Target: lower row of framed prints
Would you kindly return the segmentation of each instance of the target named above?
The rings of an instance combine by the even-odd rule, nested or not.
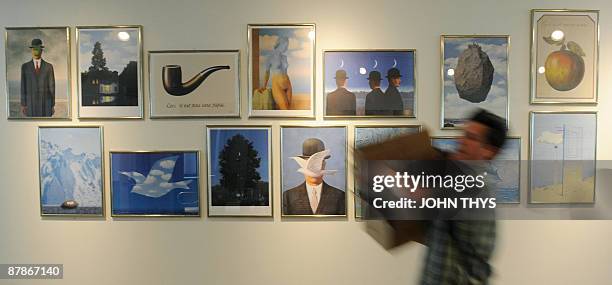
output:
[[[200,187],[206,182],[207,187],[208,216],[273,216],[272,143],[272,126],[226,126],[207,126],[207,179],[202,179],[199,166],[200,158],[198,150],[130,151],[109,151],[111,216],[201,216]],[[347,126],[282,126],[281,131],[280,151],[281,163],[280,186],[283,216],[347,216],[347,200],[355,198],[347,190],[347,157],[348,153]],[[591,112],[557,113],[533,112],[531,116],[530,141],[530,203],[594,203],[596,114]],[[94,126],[39,127],[39,155],[41,215],[104,216],[103,134],[102,127]],[[499,179],[495,185],[498,203],[520,203],[520,178],[521,138],[510,136],[503,150],[492,164]],[[415,125],[377,126],[356,126],[354,130],[354,146],[358,148],[403,134],[418,132],[421,126]],[[433,137],[432,146],[451,151],[457,147],[457,137]],[[355,180],[354,189],[358,193],[366,186]],[[361,218],[361,207],[356,199],[355,215]]]

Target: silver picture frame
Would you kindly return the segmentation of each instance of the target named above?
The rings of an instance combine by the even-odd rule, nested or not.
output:
[[[417,118],[418,106],[418,90],[417,57],[417,53],[416,49],[327,49],[322,51],[323,71],[323,82],[322,86],[323,102],[323,114],[324,119],[356,119],[379,118]],[[327,73],[326,75],[326,53],[332,53],[334,52],[408,52],[413,54],[413,77],[412,79],[414,83],[413,100],[413,115],[357,115],[353,116],[347,115],[327,115],[327,95],[325,91]]]
[[[247,24],[247,43],[248,75],[248,88],[247,92],[248,100],[248,118],[292,118],[315,119],[316,102],[316,82],[316,24],[312,23],[275,23],[271,24]],[[252,29],[270,28],[276,28],[280,29],[285,28],[308,28],[309,26],[312,30],[312,36],[310,39],[312,42],[312,56],[310,65],[312,70],[311,74],[310,87],[311,91],[310,98],[310,110],[253,110],[253,72],[254,68],[253,63],[253,56],[254,52],[252,49],[253,46]],[[298,113],[296,114],[291,114],[291,112]]]
[[[575,111],[530,111],[529,116],[530,119],[529,124],[529,149],[528,156],[529,154],[528,165],[528,204],[549,204],[563,205],[578,204],[576,205],[585,204],[593,204],[596,202],[597,192],[597,153],[597,117],[598,111],[583,111],[577,110]],[[532,181],[533,177],[532,173],[533,165],[533,148],[535,116],[539,114],[588,114],[595,115],[595,122],[594,129],[595,127],[594,139],[594,162],[593,169],[594,167],[593,180],[593,197],[592,201],[586,202],[535,202],[533,196],[533,188]]]
[[[352,147],[356,152],[357,148],[356,141],[357,141],[357,137],[356,130],[362,128],[413,128],[420,132],[423,130],[423,125],[417,124],[399,124],[395,125],[391,124],[377,125],[370,125],[360,124],[358,125],[354,125],[353,132]],[[354,205],[354,216],[356,220],[364,219],[361,213],[361,209],[358,210],[358,201],[360,201],[358,190],[357,176],[353,170],[353,189],[350,190],[354,197],[353,199]],[[356,168],[358,163],[353,154],[353,164]]]
[[[348,142],[348,129],[346,125],[288,125],[281,125],[280,128],[280,170],[280,197],[281,217],[284,218],[343,218],[348,218],[348,194],[350,190],[348,188]],[[343,128],[345,136],[345,154],[344,152],[345,177],[344,181],[345,185],[345,214],[343,215],[290,215],[283,213],[282,209],[283,203],[283,159],[284,155],[282,150],[283,148],[283,130],[289,128],[314,128],[312,129],[321,128]]]
[[[178,119],[201,118],[241,118],[241,55],[240,50],[236,49],[229,49],[227,50],[158,50],[148,51],[148,73],[149,81],[148,79],[149,87],[149,119]],[[213,114],[203,115],[158,115],[154,113],[156,103],[154,93],[153,91],[155,87],[153,85],[155,81],[153,80],[151,60],[152,56],[159,54],[198,54],[200,53],[204,54],[209,53],[222,53],[235,54],[237,59],[235,63],[237,70],[235,71],[236,79],[235,85],[236,91],[234,95],[236,106],[235,112],[228,114],[221,114],[217,115]],[[183,78],[184,82],[188,78]]]
[[[93,217],[106,218],[106,208],[105,185],[105,174],[104,151],[104,134],[102,125],[51,125],[49,126],[39,126],[37,131],[38,135],[38,147],[37,151],[38,155],[38,165],[37,169],[39,186],[39,209],[41,217],[78,217],[82,218],[89,217]],[[62,128],[68,128],[83,129],[87,128],[92,129],[98,129],[98,133],[100,137],[100,158],[101,192],[101,205],[102,209],[101,214],[48,214],[43,212],[42,197],[42,177],[40,171],[41,153],[40,149],[41,135],[40,131],[43,129],[60,129]]]
[[[143,25],[114,25],[112,26],[77,26],[75,31],[76,35],[76,58],[78,106],[78,118],[81,119],[144,119],[144,89],[143,77],[144,69],[143,42],[142,35]],[[80,32],[88,30],[99,30],[102,29],[137,29],[138,33],[137,47],[138,55],[137,79],[138,83],[138,108],[133,108],[138,110],[136,115],[110,115],[106,114],[102,115],[85,115],[82,104],[82,86],[81,73],[79,60],[80,54]],[[111,107],[101,107],[104,108],[117,108],[117,106],[113,106]],[[125,112],[133,112],[133,110],[129,110]],[[118,106],[122,108],[126,106]],[[96,112],[95,110],[90,112]]]
[[[272,127],[271,125],[206,125],[206,152],[207,174],[207,217],[250,217],[248,218],[256,217],[274,217],[274,181],[273,170],[274,158],[272,146],[273,142]],[[232,130],[236,129],[240,130],[261,129],[266,129],[268,132],[268,166],[269,190],[269,206],[245,206],[248,207],[266,207],[270,209],[270,214],[252,214],[244,213],[234,214],[230,213],[224,214],[211,214],[212,203],[211,194],[212,190],[211,175],[211,156],[210,131],[215,129],[226,130]],[[218,206],[222,208],[226,206]]]
[[[567,105],[571,104],[586,105],[590,104],[594,105],[598,103],[599,83],[598,85],[599,71],[600,37],[599,10],[575,9],[532,9],[530,12],[530,25],[531,29],[530,46],[530,104],[538,104]],[[594,63],[593,91],[594,93],[592,99],[569,98],[539,99],[537,97],[537,74],[539,71],[539,67],[537,67],[537,56],[538,46],[536,42],[537,33],[536,16],[539,13],[546,13],[562,15],[564,14],[569,16],[575,14],[582,14],[587,15],[592,14],[596,17],[595,30],[596,35],[595,42],[595,51],[594,56],[596,56]]]
[[[510,57],[511,39],[509,35],[488,35],[475,34],[471,35],[440,35],[440,84],[441,88],[440,115],[440,129],[445,130],[461,129],[461,127],[453,126],[454,127],[445,126],[445,78],[446,74],[444,69],[445,65],[445,39],[455,39],[478,38],[490,39],[495,38],[502,38],[506,39],[507,46],[506,51],[507,60],[506,69],[506,77],[507,95],[507,102],[505,110],[505,118],[507,128],[510,128],[510,91]]]
[[[142,217],[149,218],[164,217],[173,218],[202,218],[202,194],[201,196],[202,188],[202,183],[200,163],[200,150],[111,150],[108,155],[109,159],[110,185],[110,202],[111,206],[110,209],[111,217],[116,218],[121,218]],[[196,157],[198,172],[198,214],[196,215],[161,214],[114,214],[114,204],[113,199],[114,195],[113,178],[113,165],[112,158],[113,154],[153,154],[156,153],[195,153]]]
[[[72,60],[71,53],[72,39],[70,33],[70,27],[66,26],[48,26],[44,27],[6,27],[5,30],[4,42],[5,50],[5,80],[6,110],[6,115],[8,120],[66,120],[68,121],[72,119],[72,87],[71,64]],[[42,30],[49,29],[65,29],[67,50],[66,75],[67,79],[66,94],[67,97],[66,102],[66,117],[11,117],[10,112],[10,101],[8,73],[9,67],[8,59],[6,61],[6,54],[9,49],[9,31],[31,30],[36,29]]]

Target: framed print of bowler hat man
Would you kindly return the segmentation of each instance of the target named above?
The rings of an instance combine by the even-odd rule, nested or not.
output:
[[[55,78],[53,65],[42,59],[44,46],[41,39],[36,38],[31,41],[30,47],[32,56],[32,60],[22,64],[21,69],[21,114],[30,117],[51,117],[55,111]]]
[[[70,32],[69,27],[6,27],[5,32],[5,44],[7,119],[67,119],[71,117],[70,58]]]
[[[345,146],[335,142],[331,137],[342,137],[338,132],[344,133],[345,128],[286,128],[282,129],[284,138],[291,138],[290,142],[301,141],[301,154],[295,155],[296,151],[300,150],[296,147],[289,149],[286,144],[283,149],[287,154],[292,152],[293,156],[283,157],[283,176],[282,215],[287,216],[306,216],[310,215],[323,216],[341,216],[346,215],[346,192],[340,188],[345,188],[345,181],[341,180],[345,177]],[[337,148],[333,151],[327,148],[323,140]],[[303,134],[299,137],[291,136],[294,132]],[[332,156],[338,156],[332,161]],[[341,152],[341,146],[344,147]]]

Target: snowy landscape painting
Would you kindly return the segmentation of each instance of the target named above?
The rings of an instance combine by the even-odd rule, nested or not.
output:
[[[39,160],[41,215],[70,215],[103,216],[102,147],[102,127],[39,127]]]

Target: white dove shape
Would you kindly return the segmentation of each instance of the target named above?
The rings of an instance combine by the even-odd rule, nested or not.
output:
[[[193,180],[185,180],[177,182],[169,183],[173,173],[178,156],[173,156],[171,157],[163,158],[156,161],[150,170],[146,178],[143,174],[136,172],[119,172],[122,174],[132,179],[136,182],[130,192],[137,194],[153,198],[158,198],[163,196],[175,189],[190,189],[188,186]]]
[[[297,171],[311,177],[320,177],[327,174],[335,174],[338,170],[325,170],[321,168],[323,168],[323,164],[325,157],[329,155],[330,150],[323,150],[312,155],[307,159],[299,157],[290,157],[298,163],[300,167]]]

